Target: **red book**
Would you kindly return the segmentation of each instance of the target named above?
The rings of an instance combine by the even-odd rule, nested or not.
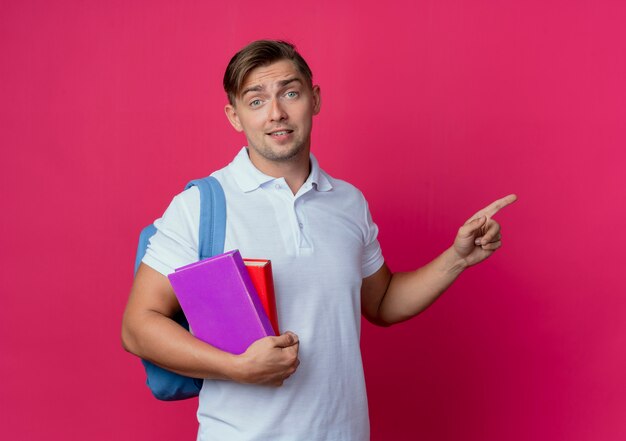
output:
[[[244,258],[244,263],[263,306],[263,307],[269,318],[273,329],[277,335],[280,335],[278,323],[272,272],[271,261],[264,259],[252,259]]]

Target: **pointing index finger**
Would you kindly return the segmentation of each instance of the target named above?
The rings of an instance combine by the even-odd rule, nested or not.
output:
[[[517,200],[517,197],[514,193],[509,195],[495,201],[486,207],[477,212],[471,219],[472,220],[483,216],[487,216],[487,218],[491,218],[499,211],[503,208],[511,204]]]

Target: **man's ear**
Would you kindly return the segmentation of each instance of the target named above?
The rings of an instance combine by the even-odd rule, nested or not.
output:
[[[313,103],[313,114],[316,115],[320,112],[321,106],[321,93],[320,88],[318,85],[314,85],[312,89]]]
[[[236,131],[241,132],[243,131],[243,128],[239,119],[235,106],[231,104],[229,104],[225,106],[225,113],[229,121]]]

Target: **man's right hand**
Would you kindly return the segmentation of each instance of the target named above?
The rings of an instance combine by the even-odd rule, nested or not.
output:
[[[233,379],[241,383],[262,384],[274,386],[282,386],[283,382],[295,372],[300,362],[298,358],[299,342],[297,335],[288,331],[279,336],[272,336],[263,338],[251,344],[245,352],[237,357],[236,373]]]

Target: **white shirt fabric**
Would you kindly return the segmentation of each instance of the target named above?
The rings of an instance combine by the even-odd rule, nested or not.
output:
[[[290,330],[297,334],[300,342],[298,370],[279,388],[215,380],[205,380],[200,396],[198,413],[199,427],[198,440],[250,441],[255,440],[360,441],[369,440],[369,425],[367,401],[360,350],[360,291],[362,279],[376,272],[384,262],[377,236],[378,230],[371,218],[367,203],[361,192],[348,183],[333,178],[320,169],[316,159],[311,154],[311,174],[297,194],[293,195],[283,178],[275,178],[262,174],[249,160],[247,149],[243,148],[231,164],[213,174],[224,188],[227,206],[225,250],[239,249],[243,257],[271,259],[272,264],[280,332]],[[199,191],[194,187],[176,196],[162,218],[155,221],[157,232],[151,241],[143,262],[166,276],[176,268],[198,260]]]

